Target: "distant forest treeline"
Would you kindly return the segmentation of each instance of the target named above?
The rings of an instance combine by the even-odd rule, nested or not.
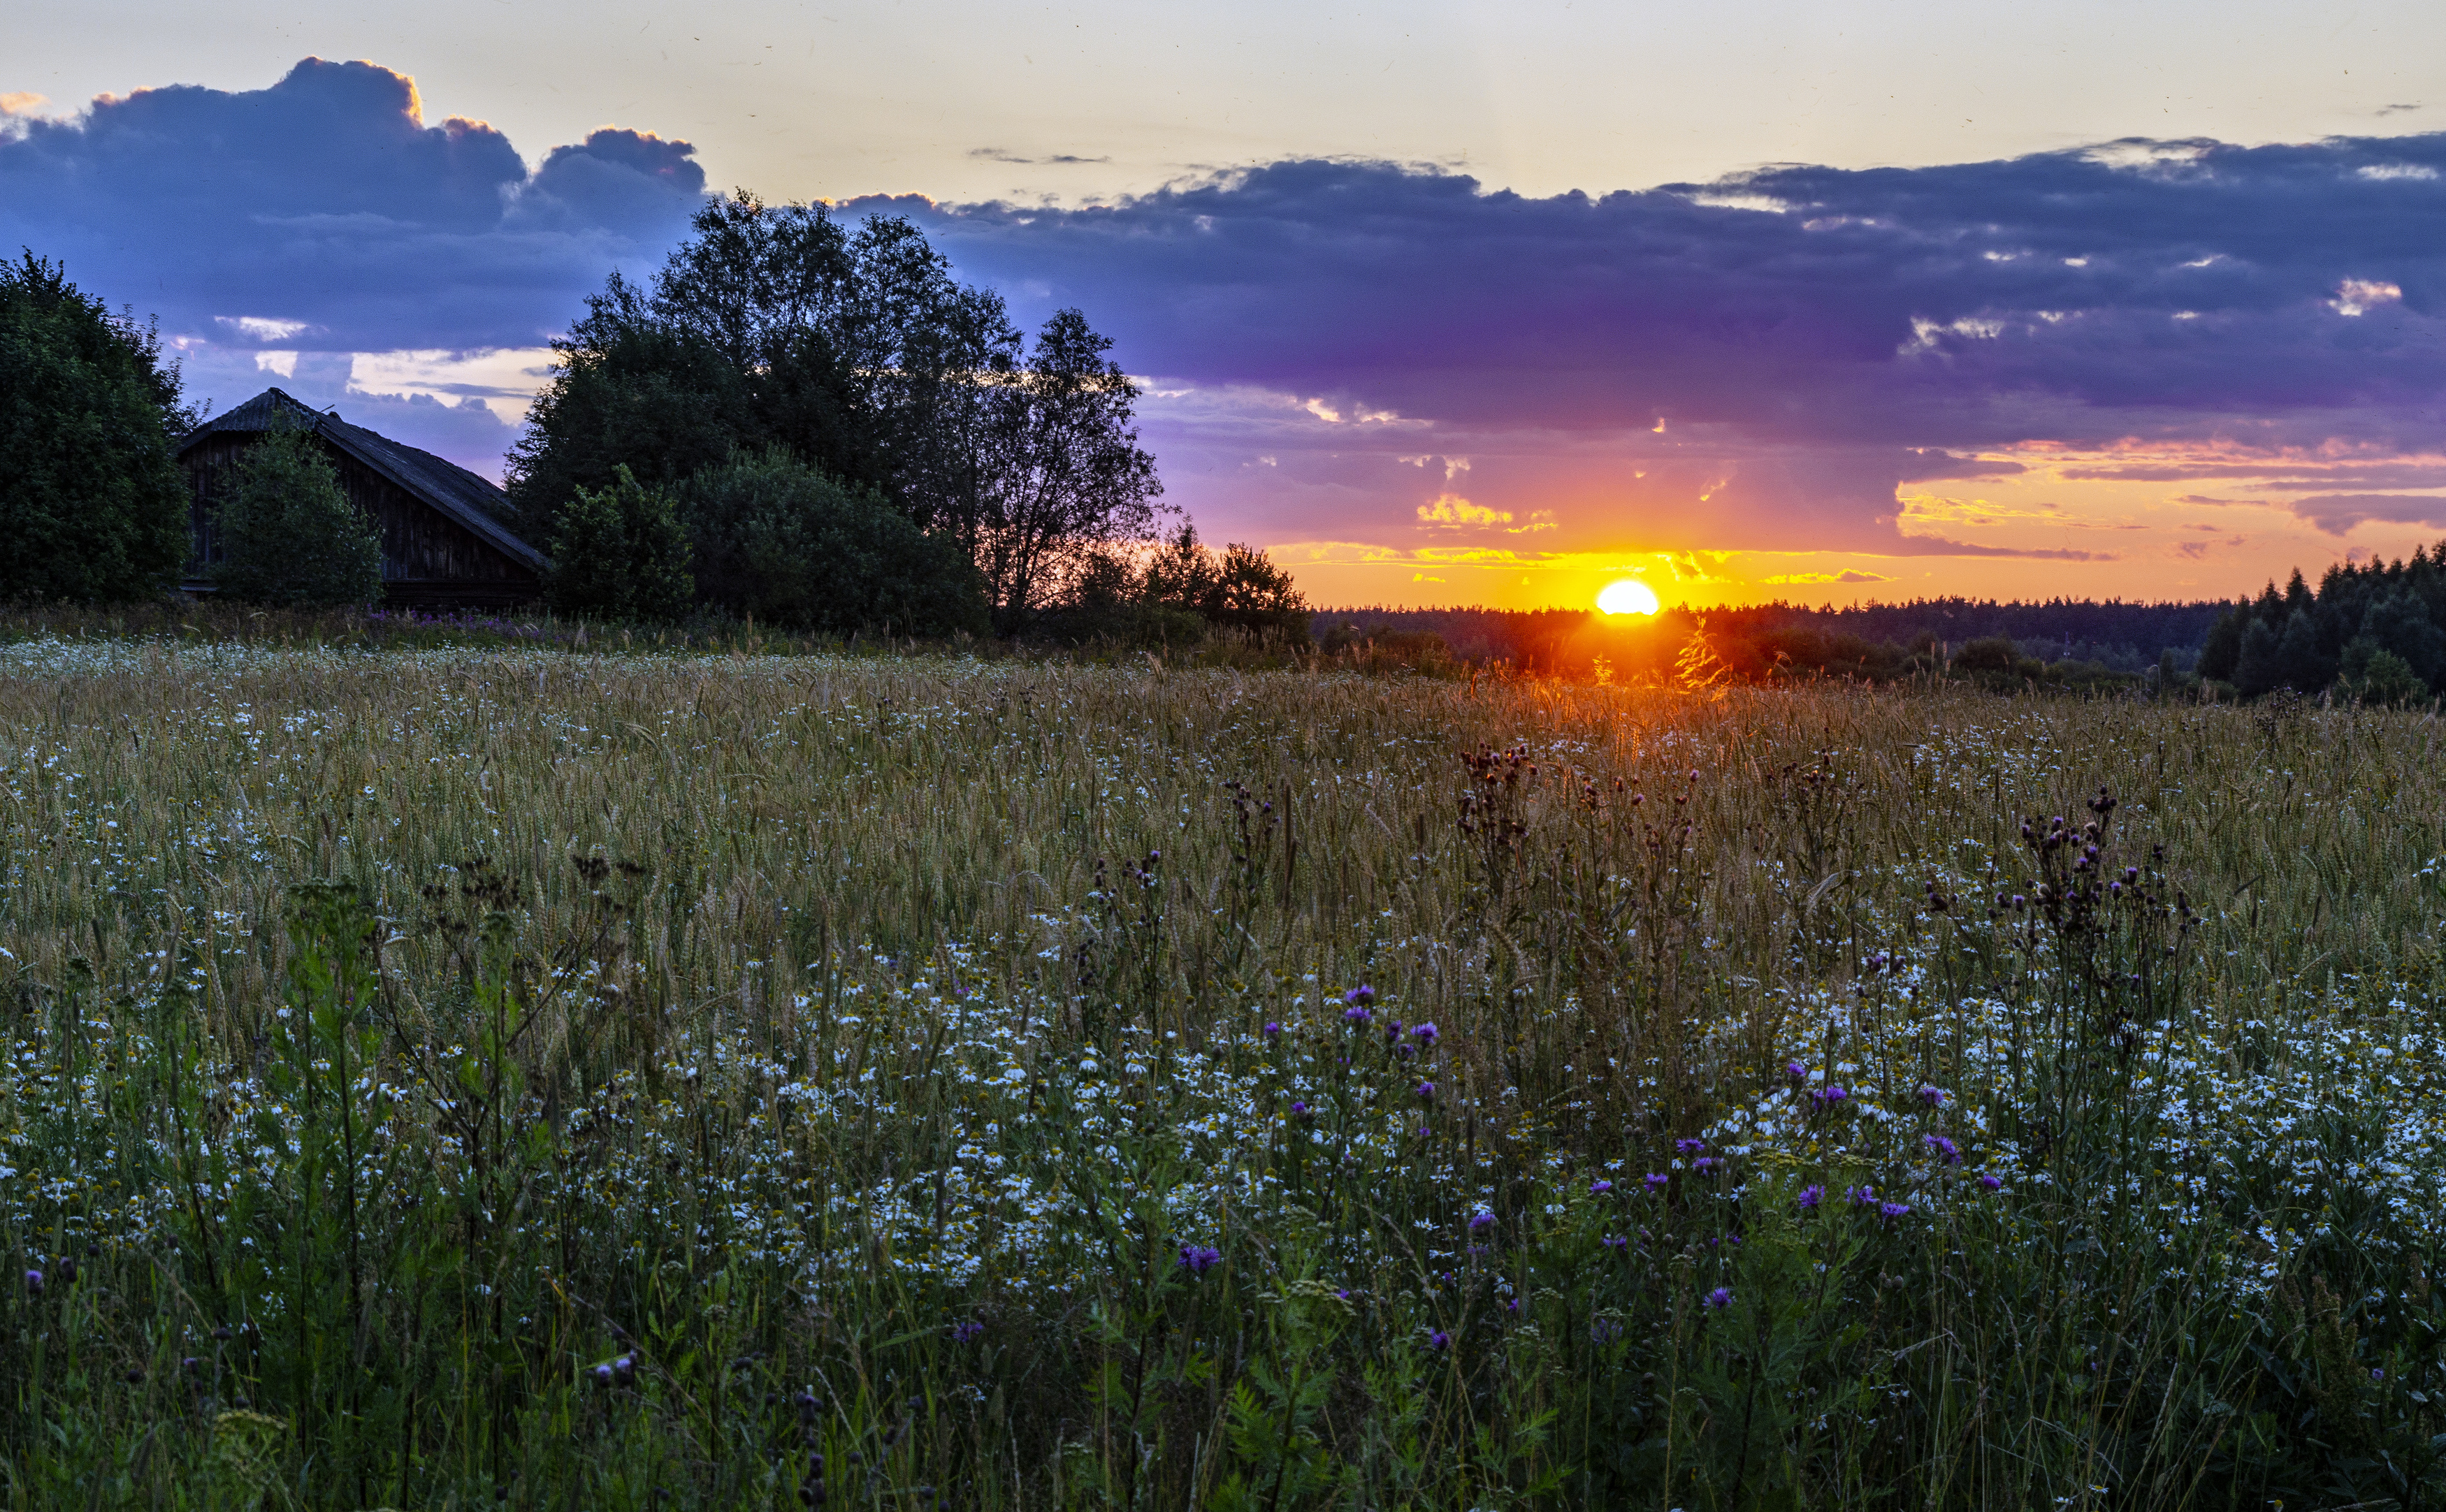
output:
[[[1951,597],[1841,607],[1776,604],[1699,610],[1674,607],[1651,618],[1609,617],[1587,610],[1347,608],[1316,612],[1311,633],[1326,651],[1432,668],[1459,663],[1503,663],[1535,673],[1737,681],[1844,676],[1875,681],[1935,673],[2004,684],[2099,685],[2143,680],[2167,689],[2206,684],[2245,699],[2285,691],[2309,696],[2331,692],[2374,702],[2418,702],[2446,692],[2446,542],[2396,561],[2332,565],[2314,590],[2297,569],[2282,590],[2271,582],[2255,599],[2162,604],[2079,601],[2005,602]]]
[[[1669,608],[1650,622],[1613,621],[1589,610],[1425,609],[1369,607],[1319,610],[1311,630],[1320,643],[1338,644],[1380,631],[1402,639],[1435,636],[1451,659],[1473,663],[1507,662],[1525,670],[1568,671],[1602,653],[1596,639],[1671,641],[1677,647],[1703,625],[1719,658],[1771,666],[1780,662],[1807,669],[1899,666],[1931,648],[1947,661],[1975,641],[2010,640],[2020,657],[2045,663],[2098,663],[2109,671],[2135,675],[2156,665],[2169,648],[2186,671],[2230,603],[2222,601],[2164,604],[2053,600],[2024,603],[1949,597],[1839,607],[1783,603],[1703,609]]]

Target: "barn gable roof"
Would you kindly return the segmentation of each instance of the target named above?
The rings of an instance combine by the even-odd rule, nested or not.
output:
[[[210,435],[220,433],[264,433],[278,426],[310,429],[395,485],[431,506],[523,566],[541,573],[549,565],[547,557],[502,526],[495,512],[506,508],[506,495],[488,480],[442,457],[342,420],[336,414],[317,411],[274,386],[202,423],[179,443],[181,454]]]

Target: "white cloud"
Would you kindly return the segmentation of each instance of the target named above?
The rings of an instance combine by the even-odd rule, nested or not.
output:
[[[410,397],[425,396],[452,403],[479,401],[506,424],[521,423],[534,395],[548,380],[555,354],[547,347],[507,347],[465,352],[417,349],[354,353],[348,387],[351,393]]]
[[[2346,279],[2339,286],[2336,298],[2328,302],[2339,313],[2348,317],[2358,317],[2380,305],[2401,301],[2402,291],[2399,286],[2392,282],[2357,279]]]
[[[289,342],[303,334],[310,327],[301,321],[253,316],[215,316],[216,323],[234,331],[244,339],[260,343]]]

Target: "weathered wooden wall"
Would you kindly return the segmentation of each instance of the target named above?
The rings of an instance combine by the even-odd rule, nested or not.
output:
[[[318,438],[318,442],[336,468],[342,491],[361,514],[374,522],[382,540],[386,603],[403,607],[513,604],[536,598],[539,586],[536,574],[442,513],[405,491],[354,457]],[[214,522],[216,494],[225,472],[261,434],[237,432],[208,434],[180,457],[191,486],[191,557],[189,578],[221,556]]]

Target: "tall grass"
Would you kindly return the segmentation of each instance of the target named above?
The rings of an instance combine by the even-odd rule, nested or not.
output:
[[[2418,1504],[2439,1495],[2437,944],[2446,815],[2434,721],[2406,715],[1829,689],[1710,695],[1481,678],[1474,682],[1002,662],[36,640],[0,648],[0,1008],[7,1012],[0,1401],[16,1506],[1571,1506]]]

